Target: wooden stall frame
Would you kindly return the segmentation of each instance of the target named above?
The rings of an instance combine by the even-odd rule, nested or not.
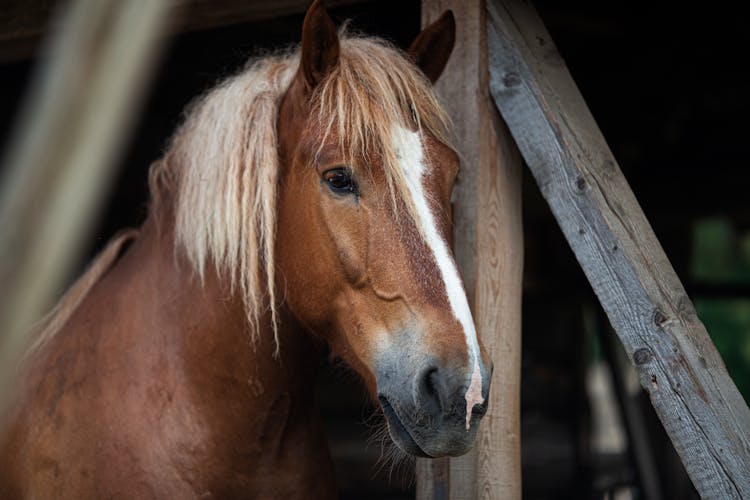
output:
[[[520,308],[522,253],[520,194],[520,160],[511,135],[525,159],[640,376],[641,381],[702,498],[750,498],[750,411],[729,377],[721,359],[656,238],[548,33],[531,5],[520,0],[423,0],[423,21],[432,20],[446,8],[453,8],[458,23],[457,49],[438,88],[456,122],[463,167],[455,209],[456,253],[473,305],[478,329],[496,364],[489,412],[481,426],[477,448],[462,458],[418,461],[418,498],[520,498],[519,374],[520,370]],[[82,234],[87,224],[79,222],[67,228],[54,219],[70,200],[69,191],[51,191],[34,180],[24,203],[16,204],[17,195],[4,194],[1,225],[6,244],[3,255],[18,255],[24,266],[8,272],[15,281],[33,287],[42,281],[22,278],[43,270],[35,263],[41,248],[55,247],[54,241],[74,241],[64,248],[50,272],[53,277],[41,292],[34,292],[33,313],[59,283],[76,251],[74,234]],[[67,145],[60,153],[76,170],[60,169],[56,174],[68,188],[89,174],[94,176],[88,199],[74,199],[74,213],[66,219],[85,222],[110,174],[93,167],[117,148],[118,138],[111,136],[97,146],[82,141],[80,152]],[[127,122],[126,104],[140,85],[126,78],[121,99],[109,101],[104,90],[91,92],[90,107],[96,97],[113,108],[106,123],[81,119],[77,137],[86,138],[86,130],[113,131]],[[58,119],[62,111],[52,109],[50,129],[20,148],[52,155],[64,132],[71,134],[74,125]],[[38,235],[28,235],[12,218],[27,201],[52,200]],[[128,74],[138,76],[149,63],[149,44],[139,45],[126,61],[111,56],[100,43],[98,54]],[[155,33],[162,15],[156,14],[134,24]],[[5,344],[3,370],[11,366],[19,347],[9,348]],[[119,73],[102,70],[102,86],[114,81]],[[31,157],[11,163],[49,165]],[[5,302],[4,318],[13,310],[12,302]],[[139,20],[135,9],[128,20]],[[507,125],[498,117],[492,99]],[[4,282],[5,291],[16,290]],[[117,56],[120,45],[111,46]]]
[[[519,0],[488,0],[487,34],[489,49],[490,91],[525,160],[620,339],[688,473],[702,498],[750,498],[750,411],[729,376],[723,362],[653,232],[544,25],[530,3]]]

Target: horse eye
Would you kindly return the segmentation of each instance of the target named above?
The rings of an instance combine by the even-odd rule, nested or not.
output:
[[[356,185],[349,171],[344,168],[336,168],[326,171],[323,175],[323,179],[328,185],[330,189],[336,193],[341,194],[357,193]]]

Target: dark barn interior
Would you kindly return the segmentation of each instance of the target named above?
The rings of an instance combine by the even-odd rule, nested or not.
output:
[[[750,173],[745,155],[748,129],[750,74],[745,66],[748,35],[742,16],[723,8],[706,9],[684,4],[678,11],[648,3],[559,3],[545,0],[534,2],[678,274],[746,400],[750,395],[750,205],[747,201]],[[526,250],[523,303],[522,426],[523,491],[526,499],[613,498],[616,492],[629,492],[629,498],[646,498],[644,484],[655,484],[662,498],[691,498],[695,494],[644,393],[631,391],[619,347],[590,287],[529,173],[524,171],[524,225]],[[150,163],[158,157],[187,103],[244,64],[249,56],[298,42],[303,12],[274,19],[181,32],[171,36],[128,146],[88,255],[92,257],[119,228],[139,225],[148,205],[147,174]],[[357,380],[335,361],[323,359],[319,395],[343,498],[414,498],[413,465],[382,463],[380,443],[368,443],[368,437],[380,423]],[[419,1],[358,1],[329,10],[338,23],[349,18],[353,30],[382,35],[405,48],[420,29]],[[0,51],[0,144],[4,148],[36,60],[35,44],[21,50]],[[596,372],[615,383],[608,388],[624,443],[616,446],[597,446],[597,399],[592,396],[592,374]],[[639,467],[642,451],[650,455],[655,468]],[[622,418],[634,412],[639,418]]]

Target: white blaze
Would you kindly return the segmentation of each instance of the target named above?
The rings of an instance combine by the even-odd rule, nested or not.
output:
[[[422,179],[425,172],[423,149],[419,133],[396,125],[392,132],[393,147],[411,195],[417,214],[417,223],[425,236],[426,242],[432,252],[445,285],[446,293],[454,315],[463,328],[468,348],[472,373],[466,395],[466,429],[469,430],[472,410],[475,404],[483,404],[481,372],[479,366],[479,350],[476,331],[466,295],[454,261],[446,243],[440,236],[423,188]]]

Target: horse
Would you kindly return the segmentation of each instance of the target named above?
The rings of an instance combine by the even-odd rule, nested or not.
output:
[[[451,249],[451,191],[459,170],[459,157],[449,142],[450,122],[431,87],[446,65],[454,44],[455,21],[450,10],[421,32],[405,52],[378,38],[339,32],[319,0],[306,13],[299,47],[257,59],[194,102],[149,175],[151,202],[142,227],[116,235],[44,320],[17,376],[15,400],[5,416],[0,454],[0,498],[330,498],[336,496],[334,471],[312,392],[321,353],[329,349],[359,377],[384,416],[391,440],[406,454],[425,457],[458,456],[472,448],[487,404],[492,364],[477,334],[467,298]]]

